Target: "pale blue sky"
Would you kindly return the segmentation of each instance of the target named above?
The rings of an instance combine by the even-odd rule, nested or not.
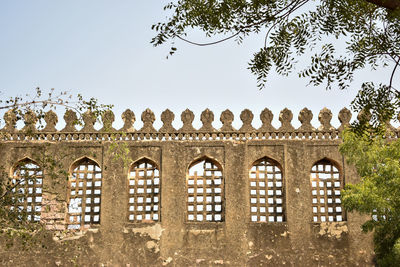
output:
[[[150,108],[155,112],[157,119],[155,125],[161,127],[160,113],[167,108],[175,112],[175,126],[180,128],[180,113],[188,107],[196,114],[195,125],[199,126],[199,118],[202,110],[209,108],[215,113],[214,127],[220,128],[220,112],[228,108],[235,113],[235,126],[240,125],[239,113],[245,108],[251,109],[255,115],[254,126],[260,126],[259,113],[267,106],[275,115],[273,125],[279,125],[278,113],[286,106],[294,112],[293,125],[298,126],[297,116],[299,111],[306,106],[314,112],[314,125],[318,126],[317,118],[319,110],[326,106],[331,109],[334,115],[334,124],[338,125],[337,114],[342,107],[349,105],[363,80],[387,81],[390,74],[389,70],[373,73],[368,70],[362,73],[349,90],[343,91],[337,90],[327,91],[322,87],[307,86],[307,80],[297,78],[297,73],[287,77],[271,75],[267,87],[261,91],[257,90],[255,77],[247,70],[247,64],[252,55],[263,43],[263,35],[254,36],[246,40],[240,46],[232,41],[209,47],[195,47],[177,41],[178,53],[167,60],[168,46],[153,48],[149,41],[155,35],[150,26],[166,17],[162,9],[166,1],[152,0],[143,1],[121,0],[73,0],[65,1],[43,0],[0,0],[0,90],[3,97],[32,92],[34,88],[41,87],[44,91],[53,88],[60,91],[68,90],[73,96],[81,92],[86,98],[95,97],[101,102],[115,105],[116,127],[120,127],[122,123],[120,116],[125,109],[130,108],[135,112],[138,121],[143,110]],[[202,40],[202,35],[194,34],[190,38],[196,41]],[[141,127],[141,122],[136,122],[136,128]]]

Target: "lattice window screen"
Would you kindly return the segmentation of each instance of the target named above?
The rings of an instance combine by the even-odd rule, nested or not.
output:
[[[249,173],[250,191],[250,214],[252,222],[281,222],[285,221],[285,209],[284,186],[282,171],[276,162],[265,157],[266,158],[261,159],[254,163]]]
[[[310,182],[311,180],[313,220],[315,222],[326,222],[324,221],[335,222],[346,220],[344,211],[341,205],[341,189],[343,189],[343,180],[337,167],[328,160],[321,160],[312,167]]]
[[[192,165],[189,169],[186,182],[187,194],[187,221],[194,222],[200,222],[204,221],[213,222],[219,222],[224,221],[224,181],[222,173],[222,168],[211,160],[206,159]]]
[[[130,170],[128,180],[129,186],[128,193],[129,197],[128,214],[128,221],[133,222],[145,222],[160,221],[160,187],[161,181],[159,171],[155,164],[147,159],[143,159],[133,165]]]
[[[102,173],[100,167],[92,160],[85,158],[76,163],[70,178],[69,183],[68,210],[67,222],[68,224],[68,229],[74,229],[89,228],[91,225],[100,223],[101,185],[102,187]]]
[[[17,210],[25,216],[27,220],[36,222],[40,221],[40,215],[42,207],[42,198],[43,176],[43,172],[41,168],[35,163],[31,160],[27,159],[19,162],[13,172],[13,176],[11,180],[11,183],[13,187],[12,192],[12,198],[14,205],[12,208]]]

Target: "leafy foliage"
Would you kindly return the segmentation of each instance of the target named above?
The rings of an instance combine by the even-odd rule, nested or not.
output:
[[[0,99],[0,110],[13,110],[17,117],[17,121],[22,120],[27,112],[32,111],[34,112],[39,121],[39,128],[42,128],[46,111],[51,110],[57,110],[57,108],[70,109],[78,113],[79,117],[75,124],[79,125],[83,125],[82,114],[87,110],[91,110],[98,121],[103,113],[113,108],[113,105],[99,104],[98,100],[92,97],[88,101],[80,94],[74,97],[66,91],[56,92],[53,88],[46,92],[37,87],[33,95],[26,94],[25,96],[14,96],[2,99]]]
[[[396,115],[397,110],[400,105],[400,92],[388,86],[381,84],[377,85],[377,86],[372,83],[364,83],[356,98],[353,100],[352,105],[353,110],[359,112],[366,112],[365,116],[359,116],[359,121],[353,122],[353,130],[360,134],[364,131],[370,132],[372,134],[385,135],[389,121]]]
[[[400,108],[400,93],[394,86],[395,75],[400,62],[400,1],[396,0],[243,0],[178,0],[169,3],[164,8],[170,15],[166,22],[155,23],[152,27],[157,33],[151,42],[155,47],[171,41],[172,45],[170,56],[176,52],[175,41],[179,40],[200,46],[212,45],[232,39],[239,43],[250,34],[265,33],[265,42],[249,61],[249,69],[256,76],[259,89],[265,88],[269,73],[274,70],[281,75],[287,75],[296,69],[296,58],[309,56],[310,62],[308,67],[299,71],[298,75],[309,80],[310,84],[317,85],[325,84],[327,89],[335,87],[345,89],[349,87],[357,71],[365,68],[392,67],[387,80],[377,84],[366,81],[362,86],[356,98],[352,103],[352,110],[360,113],[359,120],[352,125],[352,129],[345,132],[341,151],[356,168],[361,178],[361,183],[354,185],[348,185],[344,192],[343,201],[347,209],[375,215],[363,225],[365,231],[375,230],[376,253],[380,264],[384,266],[400,266],[400,141],[390,141],[386,139],[389,121],[394,117]],[[208,37],[223,35],[222,39],[205,43],[198,43],[188,39],[188,32],[197,28]],[[338,39],[344,44],[344,48],[338,47]]]
[[[343,0],[322,0],[318,1],[304,0],[277,0],[273,1],[259,0],[246,1],[242,0],[179,0],[168,4],[163,8],[173,13],[166,22],[154,24],[152,28],[158,33],[151,41],[155,47],[178,38],[196,45],[210,45],[233,38],[240,42],[247,36],[253,33],[265,33],[265,42],[263,46],[250,61],[249,68],[257,77],[259,89],[264,87],[273,65],[278,74],[286,75],[295,68],[294,59],[302,55],[308,55],[319,47],[320,52],[314,53],[311,57],[311,65],[298,73],[300,77],[309,77],[311,84],[318,85],[325,83],[328,89],[336,83],[339,88],[343,89],[348,87],[352,80],[355,71],[369,66],[374,69],[381,65],[398,64],[400,52],[400,26],[399,9],[391,10],[372,3],[377,1]],[[230,36],[215,42],[203,43],[197,43],[187,39],[187,32],[193,28],[197,28],[209,37],[220,34]],[[332,42],[324,43],[329,37],[345,40],[347,45],[345,55],[338,55]],[[171,53],[177,51],[173,44]]]
[[[26,185],[33,182],[36,177],[27,172],[22,173],[21,177],[17,180],[11,178],[8,171],[2,165],[0,168],[0,237],[5,237],[7,247],[13,246],[16,241],[21,244],[23,249],[29,249],[39,242],[40,238],[46,234],[46,230],[41,221],[35,221],[32,217],[32,213],[28,212],[26,208],[22,208],[22,204],[28,199],[28,188]],[[93,98],[86,100],[80,94],[75,98],[65,92],[56,93],[53,88],[47,93],[36,87],[34,95],[16,96],[0,99],[0,110],[12,110],[16,115],[16,121],[23,120],[24,116],[29,112],[33,112],[39,121],[39,128],[43,127],[44,120],[46,111],[50,110],[65,109],[71,109],[78,113],[79,117],[75,124],[83,125],[83,113],[88,110],[91,111],[96,120],[100,120],[101,116],[107,111],[112,109],[112,105],[99,104],[97,99]],[[60,150],[55,156],[52,152],[48,153],[45,149],[39,149],[34,156],[35,160],[42,169],[42,172],[47,176],[43,179],[48,179],[52,181],[51,186],[56,186],[63,179],[68,179],[67,167],[62,164],[64,158],[69,157],[68,153],[64,153]],[[27,135],[33,134],[32,130],[22,130]],[[20,161],[14,169],[25,164]],[[46,191],[51,192],[54,188],[44,188]],[[48,208],[42,204],[42,210]],[[0,135],[8,134],[3,132]]]
[[[342,201],[345,208],[349,211],[357,211],[363,214],[371,215],[371,218],[362,225],[363,231],[374,231],[375,250],[378,262],[382,266],[399,266],[400,262],[400,155],[400,140],[389,141],[382,135],[376,135],[372,136],[366,132],[360,134],[348,129],[343,135],[344,141],[340,148],[341,152],[345,155],[347,160],[356,167],[357,171],[361,178],[360,182],[356,184],[347,184],[342,194]]]
[[[28,218],[27,210],[19,210],[17,209],[19,199],[14,197],[16,196],[11,192],[22,182],[27,182],[32,178],[28,177],[24,177],[16,184],[12,184],[10,180],[8,180],[2,178],[7,177],[4,170],[1,170],[2,176],[0,180],[0,234],[6,234],[8,238],[6,239],[7,243],[5,244],[9,247],[12,246],[15,238],[19,236],[22,243],[25,246],[30,244],[36,240],[34,237],[35,235],[43,230],[42,225],[35,223],[31,222]],[[22,198],[25,196],[21,195],[18,197]]]

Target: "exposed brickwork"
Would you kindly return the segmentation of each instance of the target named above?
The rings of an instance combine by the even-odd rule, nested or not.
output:
[[[58,197],[54,194],[48,193],[43,193],[42,206],[43,206],[41,214],[41,221],[45,226],[49,230],[53,230],[62,231],[66,229],[66,224],[65,220],[66,214],[66,206],[65,202],[59,201],[55,198]]]

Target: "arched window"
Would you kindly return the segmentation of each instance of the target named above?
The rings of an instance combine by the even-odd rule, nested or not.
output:
[[[320,160],[312,167],[310,181],[311,181],[312,199],[313,221],[316,222],[323,222],[327,221],[332,222],[345,221],[345,213],[341,206],[341,189],[343,189],[343,180],[337,166],[327,159]]]
[[[14,209],[21,213],[23,217],[30,221],[36,222],[40,221],[40,215],[42,207],[42,198],[43,176],[43,172],[41,168],[33,161],[29,159],[25,159],[18,162],[15,168],[13,169],[11,182],[12,186],[12,209]]]
[[[281,222],[285,221],[285,211],[284,190],[283,175],[278,163],[271,159],[264,157],[254,163],[249,173],[250,191],[250,206],[251,222]]]
[[[132,165],[128,177],[129,190],[128,197],[129,195],[128,220],[131,222],[145,222],[160,221],[160,185],[161,181],[159,171],[156,164],[147,159],[142,159]]]
[[[89,228],[91,225],[100,223],[101,185],[102,187],[102,173],[100,168],[96,162],[87,158],[84,158],[73,164],[73,170],[70,177],[69,182],[68,207],[68,218],[67,216],[68,229],[74,229]]]
[[[224,181],[222,173],[222,168],[218,163],[206,158],[207,159],[202,159],[191,164],[188,171],[186,183],[187,193],[187,220],[191,222],[200,222],[204,221],[215,222],[219,222],[224,221]]]

